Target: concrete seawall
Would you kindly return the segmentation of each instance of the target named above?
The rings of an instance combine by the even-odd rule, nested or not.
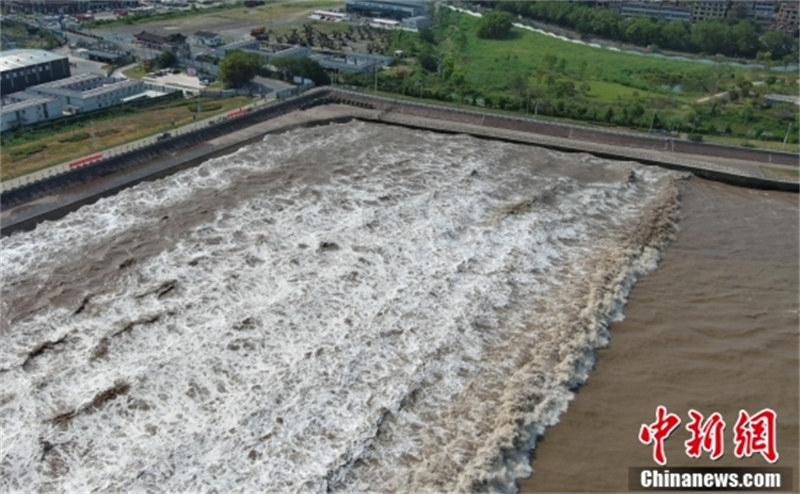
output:
[[[623,133],[404,101],[330,88],[319,88],[301,95],[204,128],[71,171],[4,192],[0,196],[0,232],[4,235],[33,228],[41,221],[59,218],[81,206],[140,182],[162,177],[220,155],[226,154],[269,133],[295,127],[358,119],[450,133],[463,133],[480,137],[535,145],[568,152],[588,152],[604,158],[633,160],[678,170],[689,171],[703,177],[741,186],[798,192],[799,186],[797,179],[798,158],[795,154],[707,144],[642,135]]]

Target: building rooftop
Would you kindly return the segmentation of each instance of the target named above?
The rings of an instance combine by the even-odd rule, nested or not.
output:
[[[11,50],[0,51],[0,71],[7,71],[30,66],[67,58],[67,57],[43,50],[31,49],[13,49]]]
[[[111,82],[98,87],[81,92],[83,98],[98,96],[102,94],[109,93],[125,87],[137,86],[142,84],[141,81],[133,79],[126,79],[126,80]]]
[[[211,39],[220,36],[216,33],[215,33],[207,31],[198,31],[193,34],[197,37]]]
[[[168,44],[183,43],[186,39],[186,37],[179,33],[174,33],[165,35],[144,31],[133,35],[140,42],[144,41],[145,42],[160,44]]]
[[[54,99],[45,97],[37,97],[35,98],[29,98],[0,106],[0,113],[5,114],[11,113],[29,108],[39,106],[54,101]]]
[[[237,49],[242,47],[257,46],[261,43],[257,40],[253,39],[245,39],[226,44],[219,48],[230,50]]]
[[[66,78],[45,83],[30,87],[31,90],[41,89],[60,89],[64,88],[69,89],[69,86],[86,81],[102,80],[104,77],[100,75],[87,73],[83,73]]]

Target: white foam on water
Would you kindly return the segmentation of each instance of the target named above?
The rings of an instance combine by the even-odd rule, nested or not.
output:
[[[663,170],[516,145],[360,123],[291,131],[159,181],[139,185],[29,232],[1,239],[3,332],[0,348],[0,490],[216,491],[513,490],[515,478],[530,474],[527,457],[542,429],[556,422],[593,364],[593,351],[607,342],[606,323],[617,317],[635,277],[653,268],[675,225],[677,175]]]

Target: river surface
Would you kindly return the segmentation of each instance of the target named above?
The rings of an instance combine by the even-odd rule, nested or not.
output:
[[[681,212],[677,236],[669,246],[657,270],[639,279],[624,310],[625,320],[611,324],[609,346],[599,351],[597,365],[559,424],[548,430],[537,446],[533,461],[534,475],[520,484],[523,492],[584,491],[627,492],[627,467],[655,466],[652,446],[643,446],[636,437],[641,426],[654,422],[656,408],[661,404],[681,419],[680,427],[665,442],[667,467],[791,467],[791,492],[797,492],[800,437],[798,411],[798,357],[800,350],[798,335],[798,223],[798,194],[745,189],[693,178],[681,184]],[[777,413],[776,445],[779,459],[771,465],[759,452],[748,458],[737,458],[734,452],[735,424],[741,409],[753,415],[766,407]],[[717,411],[726,423],[723,435],[724,456],[711,461],[707,452],[698,459],[687,457],[684,442],[690,438],[688,410],[695,409],[707,417]]]
[[[289,131],[157,182],[141,184],[35,229],[0,240],[3,282],[0,304],[0,490],[53,491],[425,491],[514,490],[516,479],[531,475],[530,451],[548,426],[532,463],[542,490],[619,490],[617,481],[627,482],[627,466],[645,466],[651,450],[635,440],[639,425],[652,421],[656,403],[684,416],[690,406],[728,414],[735,408],[774,407],[779,417],[782,461],[797,457],[787,442],[797,438],[797,197],[711,184],[657,168],[480,139],[356,122]],[[669,370],[738,377],[699,392],[668,377]],[[601,448],[586,464],[558,445],[576,444],[587,430],[597,431],[590,447]],[[633,456],[616,458],[623,473],[593,469],[608,444]],[[643,276],[642,298],[623,322],[622,309],[634,282]],[[590,412],[621,398],[632,400],[626,417]],[[720,276],[730,283],[758,283],[719,291]],[[758,212],[742,230],[742,214]],[[626,345],[620,356],[615,327]],[[571,468],[584,476],[564,478]]]

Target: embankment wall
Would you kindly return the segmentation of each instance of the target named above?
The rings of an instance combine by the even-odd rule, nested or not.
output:
[[[162,177],[240,147],[246,140],[221,147],[205,144],[210,140],[295,111],[333,103],[354,107],[352,114],[343,109],[337,121],[358,118],[443,132],[468,133],[481,137],[534,144],[568,152],[587,152],[609,159],[629,159],[679,170],[690,171],[702,177],[742,186],[798,192],[798,181],[769,179],[713,165],[699,165],[685,157],[690,156],[704,156],[782,165],[799,166],[796,154],[693,142],[661,137],[631,134],[405,101],[331,88],[318,88],[300,95],[176,137],[157,142],[149,146],[89,164],[83,167],[3,192],[0,196],[0,208],[9,209],[79,186],[86,186],[91,191],[76,198],[64,198],[52,202],[50,206],[38,209],[35,214],[13,215],[2,219],[0,231],[3,235],[32,228],[41,221],[60,217],[77,208],[139,182]],[[318,119],[310,118],[304,125],[324,123]],[[103,178],[120,175],[124,177],[115,181]],[[356,112],[356,108],[372,110],[368,113]]]

